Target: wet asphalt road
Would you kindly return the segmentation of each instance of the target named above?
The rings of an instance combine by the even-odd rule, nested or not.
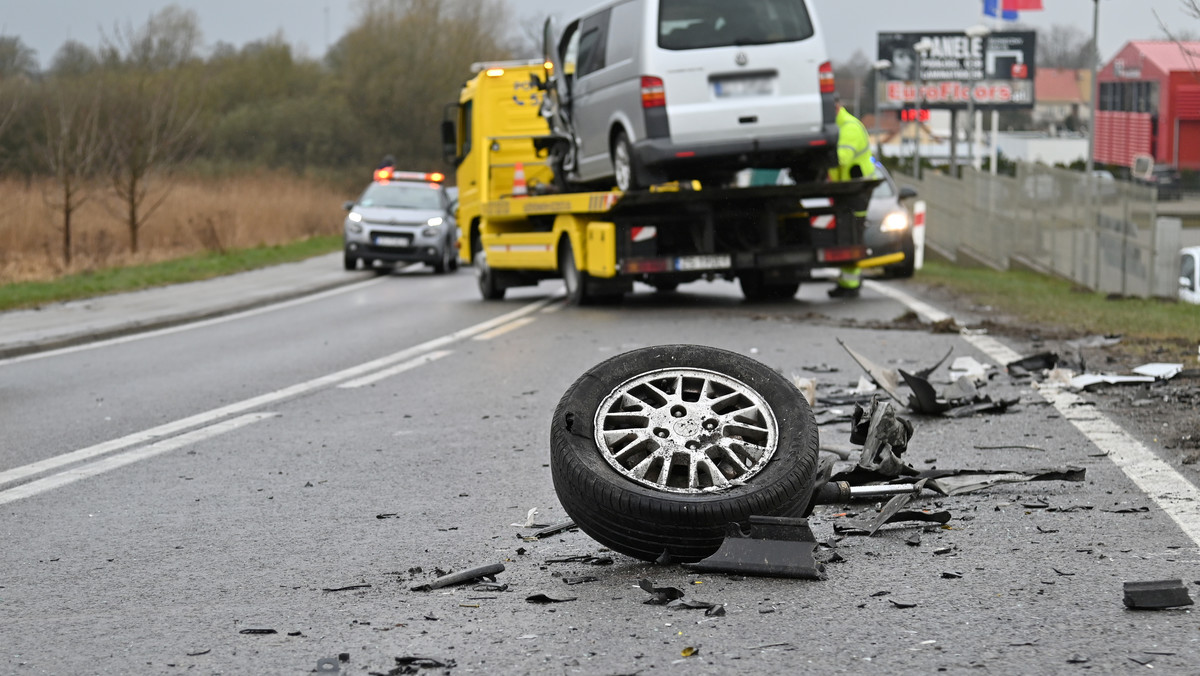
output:
[[[747,307],[734,285],[698,283],[671,295],[641,294],[611,308],[564,308],[554,283],[512,292],[504,303],[480,302],[470,272],[438,277],[422,271],[389,276],[321,299],[193,330],[0,366],[0,480],[32,466],[42,470],[0,486],[0,674],[314,674],[319,659],[348,654],[342,674],[388,673],[404,655],[455,663],[451,673],[1046,673],[1196,673],[1200,624],[1187,610],[1132,612],[1122,606],[1122,582],[1182,577],[1196,593],[1198,546],[1093,444],[1029,387],[996,378],[990,394],[1022,397],[1015,411],[958,420],[916,417],[907,460],[917,467],[1086,467],[1087,482],[999,486],[968,496],[921,499],[918,506],[951,511],[950,528],[891,525],[875,536],[840,538],[828,580],[818,582],[705,575],[612,555],[578,530],[530,543],[517,538],[531,507],[542,524],[563,520],[548,469],[550,416],[560,396],[579,375],[599,361],[632,348],[665,343],[704,343],[749,355],[782,372],[850,386],[863,372],[836,343],[837,337],[888,366],[920,369],[946,354],[987,358],[959,335],[846,328],[839,319],[894,319],[906,308],[872,291],[854,305],[830,302],[821,283],[805,286],[794,303]],[[435,574],[498,562],[508,591],[409,590]],[[687,598],[725,605],[725,616],[646,605],[642,579],[683,589]],[[870,513],[871,503],[819,508],[811,521],[818,539],[832,541],[842,513]],[[612,565],[548,564],[546,560],[579,555],[612,556]],[[822,441],[847,442],[847,425],[823,426]],[[573,600],[543,606],[525,602],[537,593]],[[1033,446],[1039,449],[982,450],[979,445]],[[562,579],[583,576],[597,581],[568,586]]]

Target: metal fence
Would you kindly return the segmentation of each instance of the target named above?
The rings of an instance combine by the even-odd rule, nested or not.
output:
[[[1120,181],[1104,180],[1082,173],[1038,165],[1018,164],[1015,177],[989,174],[964,168],[962,179],[928,171],[921,181],[906,175],[894,176],[900,184],[914,187],[927,205],[926,246],[956,262],[964,259],[1002,269],[1018,265],[1061,276],[1095,291],[1138,297],[1175,297],[1177,293],[1181,219],[1158,216],[1156,189]]]

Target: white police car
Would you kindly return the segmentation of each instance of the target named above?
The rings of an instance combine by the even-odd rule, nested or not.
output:
[[[401,262],[422,262],[432,266],[436,273],[452,272],[458,268],[457,231],[452,203],[443,184],[445,176],[441,173],[402,172],[383,167],[375,172],[374,180],[357,200],[345,202],[344,206],[348,213],[344,223],[344,265],[346,270],[355,270],[361,259],[365,268],[370,269],[378,262],[385,265]]]

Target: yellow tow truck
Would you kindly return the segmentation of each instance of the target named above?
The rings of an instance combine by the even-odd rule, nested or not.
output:
[[[571,192],[555,177],[546,149],[554,140],[540,110],[547,66],[537,61],[478,64],[478,73],[463,85],[458,103],[449,105],[441,134],[448,161],[457,166],[459,244],[462,257],[475,268],[481,295],[488,300],[503,299],[507,288],[536,285],[543,279],[563,278],[569,303],[579,305],[616,300],[632,290],[636,280],[662,291],[674,290],[679,284],[702,279],[737,279],[747,300],[790,299],[814,269],[858,263],[882,265],[896,261],[868,261],[862,230],[853,217],[853,203],[862,203],[879,181],[704,189],[698,182],[676,182],[626,194],[618,190]]]

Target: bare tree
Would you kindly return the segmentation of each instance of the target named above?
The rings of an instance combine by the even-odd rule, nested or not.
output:
[[[1054,68],[1078,70],[1089,69],[1100,61],[1100,56],[1091,37],[1075,26],[1055,24],[1048,29],[1039,31],[1037,42],[1037,66],[1041,68]]]
[[[61,215],[60,226],[63,266],[71,266],[73,217],[78,209],[91,198],[93,191],[91,181],[102,155],[103,139],[99,126],[100,112],[100,96],[98,87],[78,81],[59,78],[50,84],[43,107],[44,138],[41,145],[40,154],[45,167],[55,179],[55,184],[44,196],[47,205]]]
[[[1200,74],[1197,74],[1200,69],[1200,50],[1187,44],[1197,40],[1197,34],[1195,30],[1184,28],[1170,28],[1155,11],[1155,16],[1163,33],[1171,40],[1177,43],[1181,51],[1188,60],[1194,75],[1195,73],[1200,80]],[[1180,0],[1183,12],[1196,20],[1200,20],[1200,0]]]
[[[37,73],[38,69],[35,51],[27,46],[16,36],[0,36],[0,79],[15,77],[33,78]]]
[[[153,78],[137,73],[110,86],[111,95],[104,125],[108,150],[108,169],[111,185],[119,203],[118,213],[126,225],[132,253],[139,251],[139,234],[146,223],[167,197],[173,184],[168,179],[175,168],[195,153],[200,144],[199,121],[201,107],[197,98],[177,79],[166,77]]]

